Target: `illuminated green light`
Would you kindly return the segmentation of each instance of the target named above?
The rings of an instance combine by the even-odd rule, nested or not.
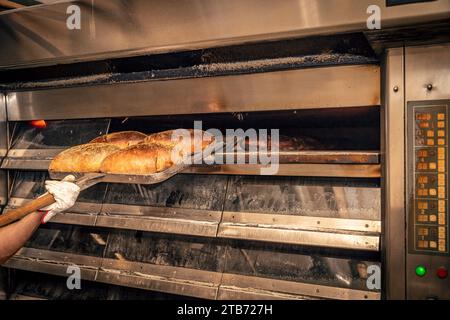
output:
[[[422,277],[426,275],[427,271],[427,269],[423,266],[420,265],[416,267],[415,271],[417,276]]]

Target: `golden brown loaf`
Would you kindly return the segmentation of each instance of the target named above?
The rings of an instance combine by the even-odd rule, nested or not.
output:
[[[92,144],[86,144],[73,147],[62,152],[55,157],[51,163],[49,169],[50,171],[63,172],[99,172],[101,164],[106,157],[120,150],[120,147],[113,144],[103,143],[96,143]]]
[[[90,143],[108,143],[116,145],[122,149],[124,149],[130,146],[135,145],[142,142],[148,136],[140,132],[134,131],[125,131],[119,132],[112,133],[98,137],[91,141]]]
[[[162,171],[173,165],[171,158],[171,148],[152,144],[140,143],[142,144],[135,145],[110,155],[104,160],[99,171],[106,173],[121,174],[133,174],[137,175],[142,174],[150,174]]]
[[[173,139],[176,130],[169,130],[149,135],[144,141],[144,143],[152,144],[156,144],[173,148],[178,145],[182,143],[183,137],[178,135],[178,141]],[[212,135],[200,130],[188,129],[189,130],[183,129],[189,132],[190,136],[190,143],[187,144],[183,150],[192,154],[195,150],[195,142],[198,142],[199,146],[200,144],[203,151],[206,147],[214,141],[214,137]]]

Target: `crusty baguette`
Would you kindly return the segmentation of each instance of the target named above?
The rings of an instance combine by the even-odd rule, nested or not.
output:
[[[50,164],[49,169],[50,171],[61,172],[99,172],[101,164],[106,157],[120,150],[120,147],[113,144],[103,143],[96,143],[92,144],[86,144],[73,147],[62,152],[56,156]]]
[[[92,140],[90,143],[108,143],[116,145],[122,149],[124,149],[130,146],[143,142],[147,135],[140,132],[134,131],[125,131],[121,132],[117,132],[103,135]]]
[[[173,137],[175,130],[170,130],[152,134],[147,137],[144,141],[144,143],[151,144],[155,144],[173,148],[178,145],[183,144],[183,149],[184,153],[192,153],[197,150],[195,150],[195,142],[198,142],[199,146],[200,144],[203,151],[206,147],[214,141],[214,136],[205,132],[200,130],[188,129],[190,136],[190,143],[187,144],[182,141],[183,140],[180,136],[177,142]],[[198,136],[203,137],[198,140]],[[197,133],[197,135],[194,134]]]
[[[171,158],[171,148],[159,145],[141,143],[122,150],[113,154],[112,154],[105,158],[99,170],[104,173],[117,174],[130,174],[139,175],[150,174],[162,171],[173,165]]]

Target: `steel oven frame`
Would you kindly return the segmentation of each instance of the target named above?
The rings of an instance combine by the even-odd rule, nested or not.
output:
[[[382,222],[366,223],[351,221],[344,226],[329,218],[320,219],[320,225],[329,227],[328,235],[343,227],[357,233],[368,227],[372,250],[381,250],[384,275],[383,297],[389,299],[419,298],[411,291],[418,285],[409,268],[415,261],[406,251],[406,192],[405,113],[408,101],[419,101],[449,99],[449,85],[445,70],[431,74],[429,70],[439,70],[438,64],[448,60],[448,45],[434,47],[395,47],[386,49],[381,67],[374,65],[341,66],[197,78],[185,78],[170,80],[150,80],[132,83],[81,85],[30,90],[6,90],[0,96],[0,157],[4,169],[28,168],[22,156],[34,157],[33,151],[19,150],[7,154],[9,137],[8,122],[38,119],[76,119],[110,117],[194,114],[206,113],[361,107],[380,108],[382,128],[381,163],[349,164],[326,164],[308,163],[283,165],[280,175],[381,178]],[[170,1],[128,1],[129,7],[123,7],[120,0],[98,1],[93,8],[88,0],[64,2],[0,14],[0,24],[8,27],[0,29],[0,70],[11,72],[24,68],[49,66],[122,57],[129,57],[332,34],[367,31],[367,8],[371,5],[379,5],[384,28],[399,28],[442,21],[450,19],[450,1],[441,0],[387,8],[385,0],[341,1],[336,5],[327,0],[286,0],[281,6],[279,1],[242,0],[180,1],[175,5]],[[209,298],[291,298],[308,297],[378,299],[380,294],[315,286],[226,274],[156,267],[138,263],[130,263],[24,248],[8,263],[9,267],[60,274],[70,259],[83,265],[83,276],[89,279],[132,286],[137,282],[148,289],[176,292],[183,290],[193,295]],[[307,244],[315,240],[309,237],[310,230],[302,230],[300,237],[293,237],[282,228],[296,231],[300,225],[311,227],[319,221],[304,218],[296,221],[283,217],[273,225],[254,212],[252,219],[265,224],[271,236],[261,235],[259,240],[271,240],[279,236],[281,242]],[[224,224],[219,225],[217,212],[209,212],[213,217],[206,229],[202,220],[195,227],[200,233],[232,235],[237,227],[246,232],[247,237],[255,236],[254,226],[228,212],[221,212]],[[58,218],[61,223],[107,226],[114,224],[121,228],[134,229],[134,225],[118,217],[83,216],[73,212]],[[259,167],[194,167],[189,173],[206,174],[254,174]],[[75,33],[65,27],[65,14],[68,4],[80,5],[82,12],[82,29]],[[0,169],[0,206],[5,204],[10,182],[4,172]],[[84,213],[104,209],[81,203],[78,209]],[[182,223],[165,226],[173,233],[186,228]],[[146,230],[157,230],[159,221],[147,221]],[[120,214],[124,208],[111,205],[108,210]],[[270,286],[275,282],[282,292],[273,293]],[[36,169],[45,169],[49,162],[41,161]],[[19,206],[26,199],[8,199]],[[196,213],[180,212],[192,219]],[[115,12],[113,19],[101,12]],[[242,12],[246,13],[246,19],[236,19]],[[242,284],[257,291],[239,288]],[[139,277],[139,269],[147,275]],[[121,105],[131,105],[126,111]],[[152,108],[148,107],[147,101],[152,101]],[[357,248],[368,248],[366,243]],[[154,13],[150,19],[147,12]],[[194,278],[197,284],[189,283]]]

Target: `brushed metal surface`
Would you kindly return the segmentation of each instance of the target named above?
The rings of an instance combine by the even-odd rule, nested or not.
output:
[[[101,265],[101,258],[87,256],[74,254],[29,248],[26,247],[21,249],[10,259],[2,266],[29,271],[40,272],[63,276],[67,276],[67,267],[76,264],[80,269],[82,279],[91,281],[95,280],[96,273]]]
[[[7,262],[3,264],[4,267],[39,273],[44,273],[66,277],[67,275],[67,268],[69,265],[60,264],[57,262],[53,262],[37,260],[32,260],[25,258],[15,256],[10,258]],[[89,281],[94,281],[97,270],[82,268],[84,267],[80,267],[81,279]]]
[[[383,80],[384,84],[384,104],[382,110],[383,139],[382,148],[383,178],[382,183],[382,197],[384,210],[383,241],[383,253],[384,273],[383,277],[385,285],[386,299],[405,299],[405,225],[406,221],[405,214],[405,146],[404,142],[405,128],[405,120],[404,109],[405,105],[404,66],[404,48],[388,49],[385,59],[384,74]],[[393,89],[397,87],[397,92]]]
[[[4,94],[0,93],[0,165],[2,164],[5,157],[7,153],[7,146],[8,142],[7,137],[8,137],[7,132],[6,103],[6,98]],[[0,170],[0,206],[6,204],[7,200],[7,175],[4,170]]]
[[[6,156],[7,150],[7,121],[6,114],[7,116],[6,105],[6,96],[2,93],[0,93],[0,163],[2,158]]]
[[[320,298],[314,297],[309,297],[305,296],[288,294],[284,293],[261,290],[256,291],[251,289],[246,289],[234,287],[220,286],[218,291],[217,300],[235,300],[233,301],[242,300],[253,300],[257,301],[266,300],[317,300]]]
[[[229,287],[237,289],[238,288],[250,289],[254,291],[261,290],[292,294],[330,299],[363,300],[380,300],[380,293],[376,292],[334,287],[312,284],[291,282],[283,280],[267,279],[256,277],[224,273],[221,283],[221,287],[229,288]]]
[[[414,101],[437,100],[450,99],[450,44],[445,44],[436,46],[407,47],[405,50],[406,97],[406,101]],[[434,88],[428,91],[427,87],[430,83]]]
[[[379,165],[326,164],[303,164],[280,164],[278,172],[274,175],[279,176],[294,176],[317,177],[337,177],[360,178],[379,178],[381,175],[381,166]],[[245,175],[260,175],[262,166],[260,165],[212,165],[210,166],[193,166],[182,172],[185,173],[210,174]]]
[[[296,230],[288,229],[261,228],[250,226],[244,226],[224,224],[219,226],[218,237],[262,241],[312,246],[347,249],[374,251],[379,251],[380,237],[375,235],[348,234],[342,233],[319,231]]]
[[[363,151],[358,150],[344,151],[334,150],[330,151],[326,150],[317,151],[307,150],[301,150],[297,151],[279,151],[279,162],[283,164],[292,163],[333,164],[380,164],[380,153],[377,151]],[[30,169],[34,169],[33,164],[29,161],[42,161],[43,164],[46,161],[50,162],[56,155],[65,150],[66,149],[10,149],[7,153],[7,159],[10,164],[4,166],[13,166],[15,165],[24,167],[25,165],[19,164],[20,160],[26,161],[30,164]],[[232,154],[239,156],[245,156],[246,161],[248,162],[249,153],[236,151]],[[219,151],[215,154],[225,157],[232,153]],[[269,152],[267,156],[271,156]]]
[[[96,281],[122,285],[145,289],[195,297],[210,299],[215,299],[220,281],[221,273],[177,267],[166,266],[115,260],[109,259],[103,259],[103,264],[97,276]]]
[[[180,1],[132,0],[125,2],[118,0],[83,0],[26,8],[0,14],[0,68],[5,68],[35,65],[46,65],[67,62],[107,58],[113,56],[127,56],[196,49],[268,40],[274,40],[351,31],[362,31],[367,30],[368,6],[377,5],[381,8],[382,28],[439,20],[448,17],[450,6],[448,0],[441,0],[404,6],[386,7],[385,0],[315,0],[285,0],[281,2],[273,0],[184,0]],[[69,30],[65,24],[69,15],[65,12],[70,4],[78,5],[81,13],[81,30]]]
[[[360,65],[356,66],[343,66],[283,71],[215,77],[181,79],[162,81],[150,81],[135,83],[124,83],[30,91],[13,92],[7,93],[8,115],[9,121],[20,121],[38,119],[76,119],[129,116],[141,116],[259,111],[292,110],[298,109],[376,106],[380,106],[380,68],[374,65]]]
[[[368,220],[348,219],[321,217],[299,216],[260,213],[240,212],[229,212],[225,211],[222,218],[221,225],[252,226],[256,226],[262,228],[268,228],[298,230],[323,231],[350,231],[370,233],[381,233],[381,221]],[[334,212],[330,212],[331,217]]]

